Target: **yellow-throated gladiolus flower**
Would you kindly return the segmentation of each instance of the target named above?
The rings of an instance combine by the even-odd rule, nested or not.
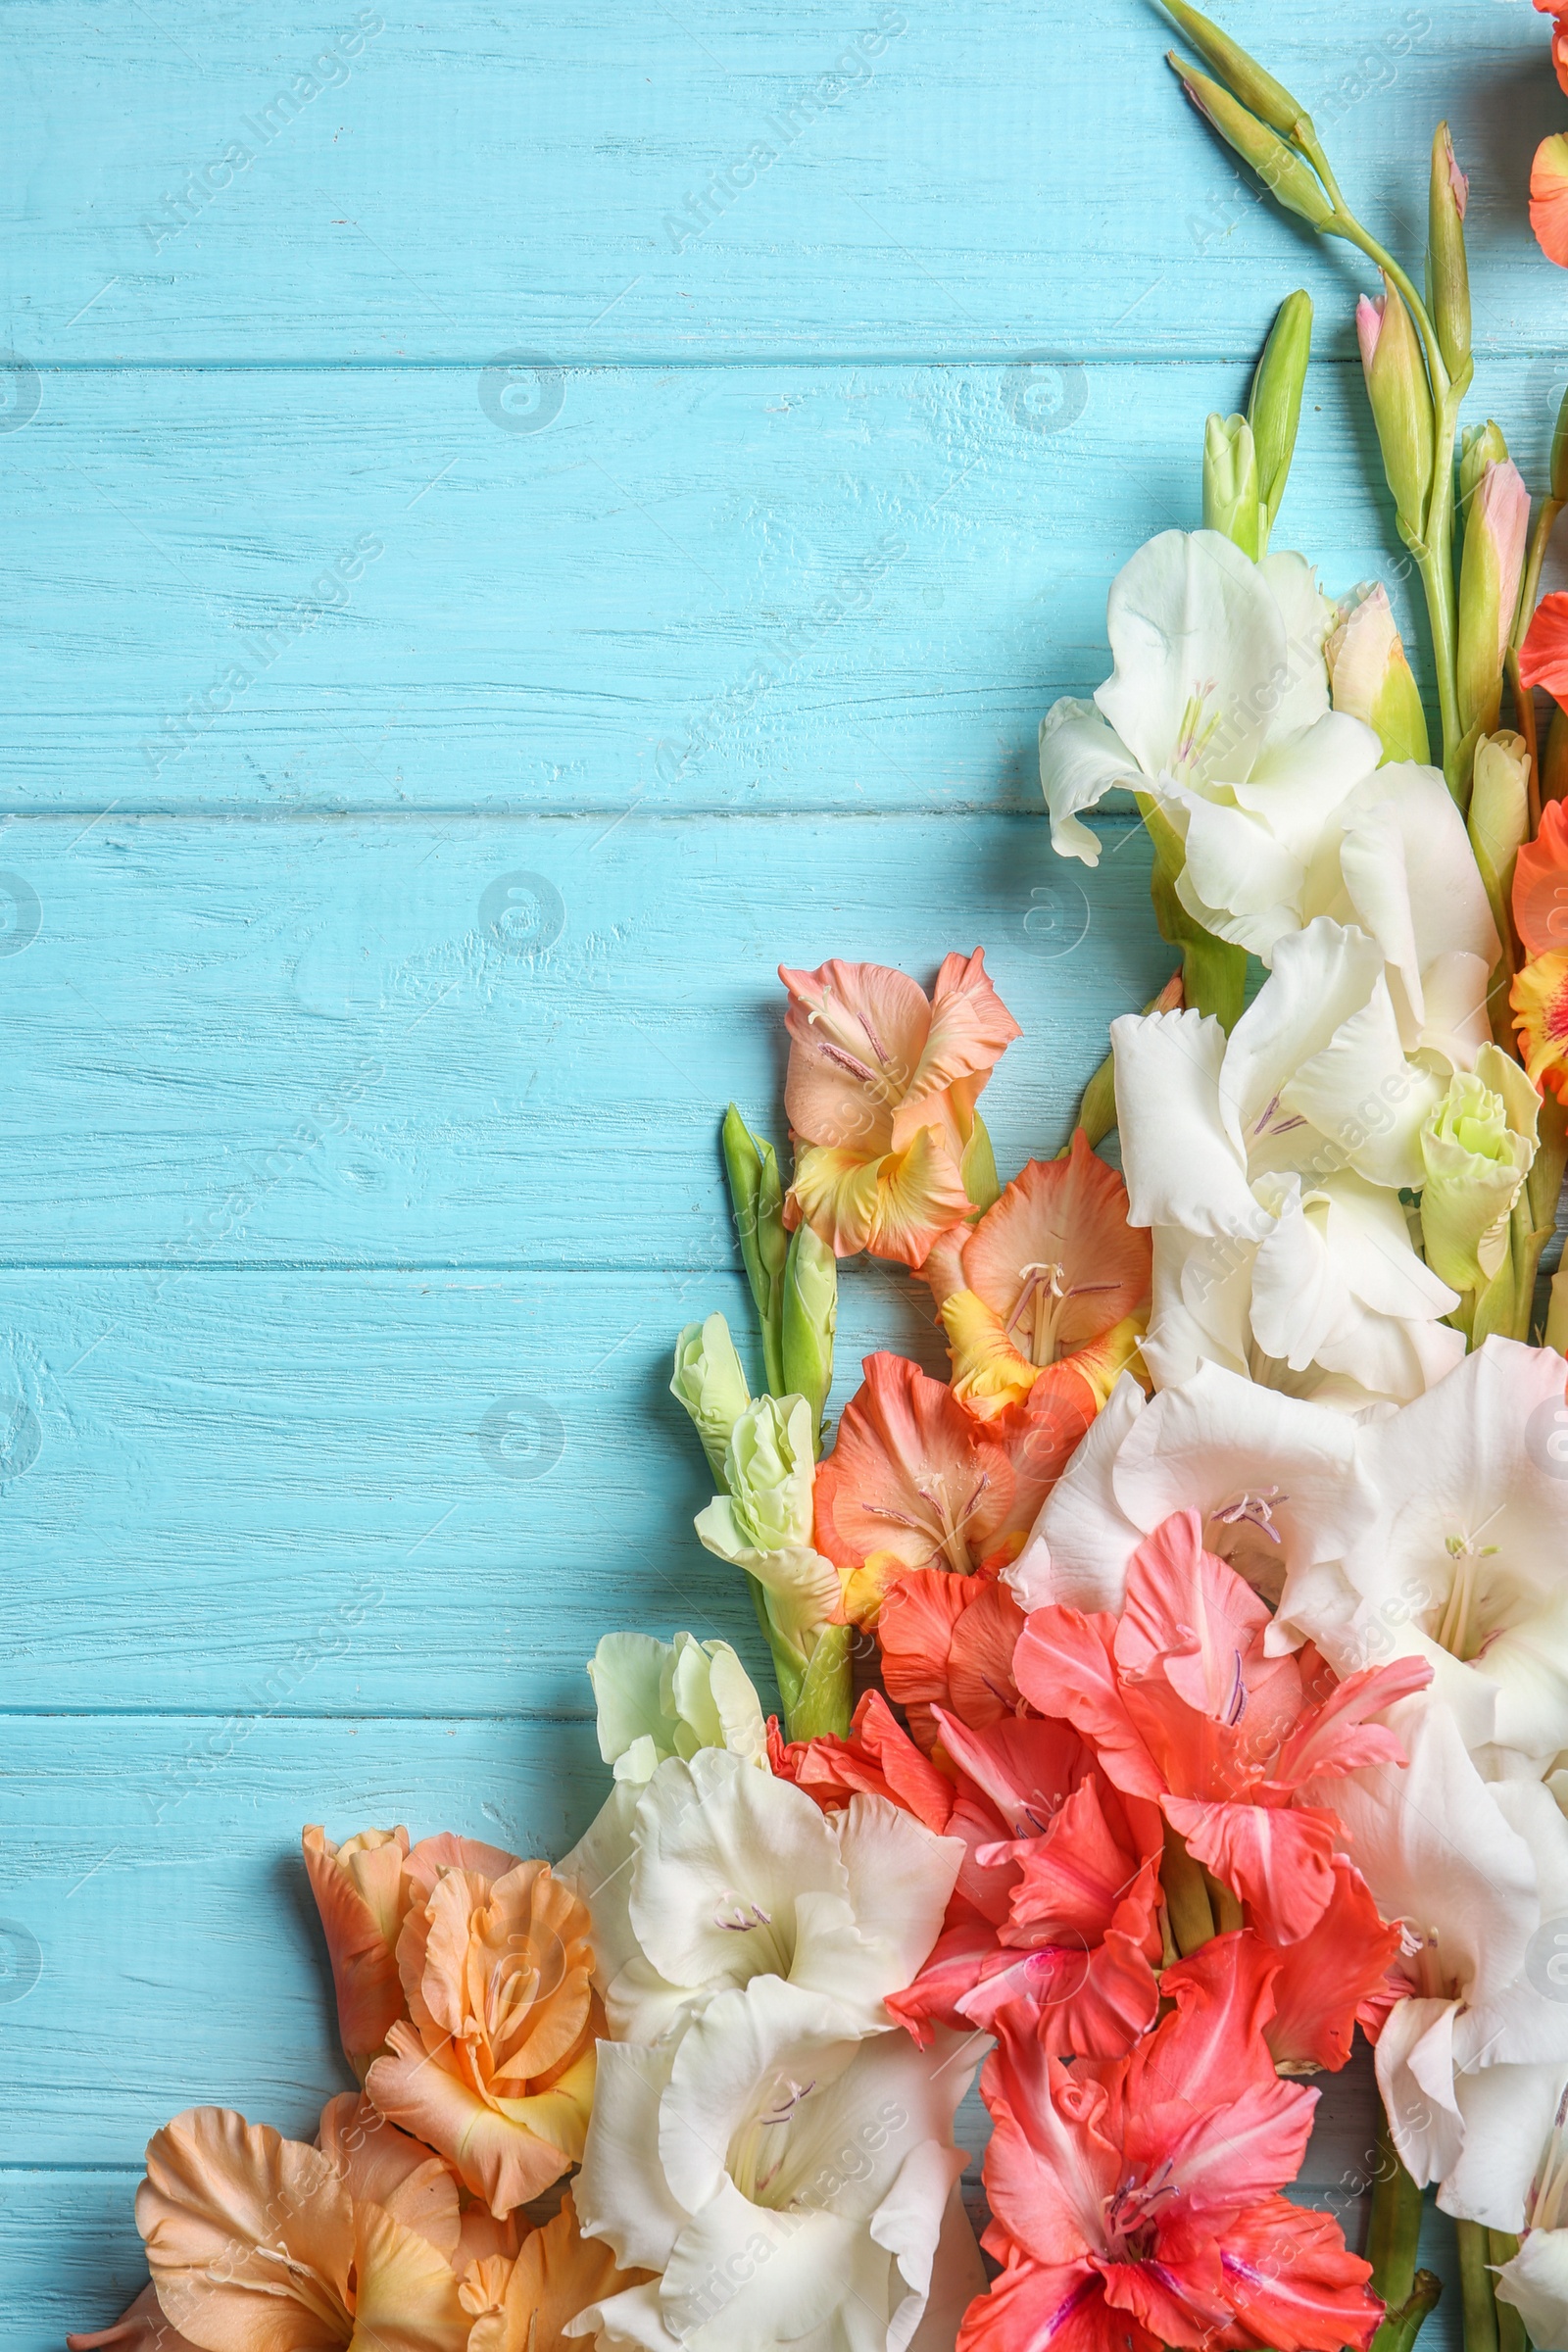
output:
[[[906,974],[886,967],[831,961],[810,972],[779,967],[790,998],[787,1024],[791,1042],[785,1103],[798,1150],[795,1178],[786,1201],[786,1221],[793,1227],[804,1218],[838,1256],[864,1250],[918,1268],[939,1236],[990,1200],[994,1185],[975,1201],[966,1186],[966,1162],[976,1142],[990,1164],[974,1104],[1002,1052],[1021,1033],[985,973],[983,952],[945,957],[930,998]]]

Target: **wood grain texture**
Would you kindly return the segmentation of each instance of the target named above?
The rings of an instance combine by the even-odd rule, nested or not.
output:
[[[47,377],[43,406],[23,433],[0,439],[0,511],[16,622],[0,642],[0,810],[242,809],[581,812],[1038,808],[1038,720],[1058,693],[1089,694],[1106,673],[1105,594],[1115,571],[1154,529],[1199,522],[1203,417],[1246,399],[1247,359],[1016,370],[991,366],[667,368],[572,372],[546,431],[501,431],[480,409],[475,368],[68,371]],[[1316,366],[1278,541],[1308,553],[1335,594],[1371,575],[1390,579],[1408,626],[1410,573],[1383,488],[1357,364]],[[1539,487],[1568,363],[1483,357],[1470,413],[1495,416]],[[1288,266],[1266,276],[1274,300],[1296,280]]]
[[[715,1138],[728,1100],[784,1141],[782,960],[808,968],[836,953],[907,966],[929,986],[942,953],[984,944],[997,988],[1025,1029],[983,1098],[1004,1171],[1062,1143],[1082,1086],[1104,1054],[1107,1018],[1147,1002],[1174,966],[1149,916],[1147,840],[1138,826],[1109,825],[1098,868],[1060,866],[1042,810],[1029,816],[750,818],[698,827],[637,811],[628,819],[162,820],[17,819],[0,838],[0,903],[38,926],[29,944],[0,959],[0,1005],[17,1077],[10,1151],[0,1158],[0,1262],[154,1265],[172,1277],[222,1264],[301,1263],[728,1269],[734,1249]]]
[[[712,1138],[724,1098],[776,1124],[782,1052],[774,963],[845,952],[929,970],[978,939],[1025,1030],[985,1100],[1004,1167],[1057,1143],[1110,1020],[1164,979],[1141,837],[1111,819],[1096,875],[1052,860],[1034,769],[1040,713],[1103,676],[1105,589],[1151,531],[1197,521],[1202,417],[1235,407],[1279,297],[1313,290],[1319,348],[1282,529],[1339,588],[1380,573],[1411,615],[1349,330],[1366,269],[1273,213],[1183,105],[1146,0],[976,2],[685,0],[648,12],[403,0],[7,0],[0,519],[8,555],[0,647],[0,999],[10,1148],[0,1158],[0,1918],[38,1945],[38,1982],[0,2005],[0,2221],[9,2352],[37,2352],[119,2311],[142,2277],[130,2203],[144,2136],[186,2099],[215,2098],[298,2131],[343,2076],[296,1845],[301,1823],[448,1825],[559,1852],[602,1788],[580,1667],[607,1626],[724,1633],[764,1673],[746,1596],[690,1533],[707,1477],[663,1379],[675,1328],[714,1304],[745,1324]],[[1530,150],[1564,111],[1527,0],[1306,0],[1288,16],[1230,13],[1311,107],[1373,226],[1418,248],[1431,124],[1448,115],[1467,168],[1479,363],[1470,416],[1496,415],[1536,485],[1568,366],[1565,293],[1524,224]],[[922,1298],[900,1273],[846,1277],[837,1398],[875,1343],[942,1362]],[[1358,2229],[1372,2095],[1365,2072],[1328,2086],[1302,2184]],[[0,1997],[30,1947],[0,1929]],[[1423,2343],[1457,2343],[1453,2291]]]
[[[487,358],[520,346],[553,360],[803,354],[819,357],[1251,352],[1287,278],[1328,296],[1346,283],[1342,261],[1267,206],[1193,121],[1162,59],[1172,28],[1143,1],[984,0],[957,10],[919,0],[683,0],[677,9],[620,15],[585,0],[548,11],[467,0],[421,12],[407,0],[121,5],[115,0],[14,0],[7,10],[4,115],[16,126],[4,296],[14,341],[32,361]],[[1539,348],[1555,283],[1522,223],[1529,155],[1561,111],[1524,0],[1373,0],[1357,8],[1310,0],[1266,19],[1269,63],[1319,115],[1345,182],[1379,229],[1425,219],[1426,151],[1435,121],[1450,114],[1473,185],[1473,239],[1487,278],[1480,332],[1506,349]],[[727,174],[700,234],[673,219]],[[382,26],[345,59],[357,21]]]

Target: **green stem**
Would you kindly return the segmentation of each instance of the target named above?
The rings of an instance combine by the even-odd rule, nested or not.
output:
[[[1529,2340],[1522,2315],[1511,2305],[1497,2297],[1494,2278],[1494,2296],[1498,2335],[1499,2352],[1529,2352]],[[1490,2263],[1494,2272],[1518,2255],[1520,2241],[1518,2235],[1494,2230],[1488,2230]]]
[[[1490,2253],[1488,2229],[1482,2224],[1463,2220],[1456,2222],[1464,2328],[1464,2352],[1499,2352],[1497,2314],[1489,2268]]]
[[[1510,641],[1515,653],[1521,648],[1534,612],[1544,557],[1553,528],[1565,502],[1548,497],[1543,503],[1537,516],[1519,595]]]
[[[1441,2298],[1442,2281],[1429,2270],[1415,2272],[1412,2291],[1403,2304],[1388,2314],[1373,2339],[1372,2352],[1410,2352],[1422,2325]]]
[[[1169,1823],[1164,1826],[1164,1851],[1160,1875],[1171,1932],[1180,1952],[1184,1958],[1212,1938],[1215,1929],[1204,1873]]]
[[[853,1645],[855,1629],[847,1624],[825,1627],[816,1640],[794,1704],[787,1711],[787,1733],[790,1740],[802,1740],[825,1735],[847,1740],[849,1736],[854,1703],[853,1685]]]
[[[1378,2168],[1373,2189],[1367,2254],[1372,2266],[1371,2291],[1387,2304],[1390,2323],[1411,2295],[1416,2275],[1416,2259],[1423,2205],[1422,2193],[1397,2156],[1385,2116],[1379,2114]]]

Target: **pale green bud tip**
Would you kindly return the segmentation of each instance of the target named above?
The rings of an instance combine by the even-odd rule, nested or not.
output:
[[[1166,55],[1191,100],[1226,142],[1250,165],[1283,206],[1321,230],[1334,219],[1334,208],[1313,172],[1267,124],[1252,115],[1221,85],[1197,72],[1172,52]]]
[[[1211,413],[1205,424],[1202,487],[1202,526],[1225,534],[1253,562],[1260,554],[1260,518],[1257,464],[1252,430],[1245,418],[1237,415],[1225,419]]]
[[[1507,462],[1508,453],[1504,436],[1495,421],[1489,419],[1484,426],[1463,428],[1460,441],[1459,493],[1461,507],[1468,509],[1469,502],[1478,488],[1488,466]]]
[[[1362,296],[1356,307],[1355,321],[1364,373],[1388,480],[1400,527],[1407,539],[1420,539],[1432,476],[1435,437],[1433,404],[1414,325],[1396,289],[1385,273],[1383,294],[1375,299]]]
[[[1434,137],[1430,183],[1428,264],[1429,297],[1439,342],[1449,373],[1457,376],[1469,363],[1471,344],[1471,311],[1463,224],[1468,199],[1468,181],[1456,164],[1447,124],[1441,123]]]
[[[677,1339],[670,1390],[692,1418],[716,1478],[722,1478],[725,1453],[734,1425],[751,1403],[747,1380],[723,1315],[714,1312],[703,1322],[687,1325]]]
[[[1310,119],[1295,97],[1211,21],[1182,0],[1163,0],[1168,14],[1245,106],[1285,138],[1294,138],[1300,127],[1310,128]]]
[[[1535,1156],[1538,1098],[1523,1070],[1493,1044],[1482,1047],[1474,1073],[1459,1072],[1422,1126],[1420,1141],[1426,1178],[1420,1206],[1427,1260],[1439,1277],[1463,1294],[1480,1290],[1495,1276],[1506,1254],[1511,1206]]]
[[[723,1748],[766,1770],[766,1728],[759,1696],[733,1648],[720,1641],[702,1642],[688,1633],[678,1633],[670,1644],[637,1633],[615,1633],[603,1637],[588,1670],[596,1700],[601,1753],[618,1780],[644,1786],[662,1762],[675,1756],[688,1759],[702,1747]]]
[[[1280,507],[1294,452],[1306,371],[1310,357],[1313,315],[1310,297],[1300,289],[1287,297],[1277,315],[1254,376],[1248,412],[1255,448],[1260,498],[1266,511],[1266,524],[1271,524]]]
[[[820,1423],[831,1386],[838,1298],[837,1262],[833,1251],[804,1220],[792,1238],[785,1275],[782,1322],[782,1367],[785,1390],[805,1396],[813,1411],[813,1429]]]
[[[1386,589],[1379,583],[1370,588],[1345,612],[1325,647],[1334,709],[1360,719],[1378,734],[1384,761],[1429,763],[1430,746],[1419,691],[1395,621]]]

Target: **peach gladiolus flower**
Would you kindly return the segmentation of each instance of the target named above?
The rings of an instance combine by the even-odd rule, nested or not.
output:
[[[155,2288],[149,2283],[117,2323],[101,2330],[70,2333],[66,2339],[67,2352],[202,2352],[190,2339],[176,2331],[162,2311]]]
[[[893,968],[832,960],[809,972],[779,967],[791,1000],[785,1023],[792,1041],[784,1099],[798,1156],[784,1214],[792,1227],[804,1217],[840,1257],[863,1250],[918,1269],[938,1237],[973,1212],[963,1166],[976,1131],[975,1103],[1003,1051],[1021,1032],[985,973],[983,950],[966,958],[954,953],[943,960],[930,1000],[912,979]]]
[[[365,1831],[335,1846],[314,1824],[302,1833],[303,1857],[327,1944],[337,2001],[340,2037],[346,2058],[363,2083],[371,2060],[386,2050],[391,2026],[408,2014],[395,1952],[405,1918],[416,1892],[428,1895],[441,1869],[471,1868],[497,1877],[515,1866],[518,1858],[485,1843],[444,1834],[423,1840],[411,1852],[407,1828]]]
[[[1532,166],[1529,212],[1531,226],[1544,253],[1559,267],[1568,267],[1568,136],[1556,132],[1539,144]]]
[[[426,2148],[382,2125],[353,2093],[323,2110],[320,2148],[293,2141],[229,2110],[188,2110],[153,2136],[135,2208],[160,2308],[201,2352],[328,2352],[334,2347],[380,2342],[421,2352],[464,2352],[468,2329],[453,2266],[462,2238],[457,2187],[447,2167]]]
[[[1549,1086],[1559,1100],[1568,1100],[1568,806],[1551,801],[1544,808],[1538,838],[1521,849],[1516,865],[1512,901],[1515,927],[1528,959],[1512,981],[1510,1000],[1527,1072],[1538,1087]],[[1561,682],[1568,693],[1568,648],[1564,648]],[[1568,596],[1545,600],[1563,606],[1568,637]]]
[[[1116,1327],[1147,1317],[1152,1285],[1152,1238],[1128,1224],[1128,1197],[1124,1180],[1094,1152],[1082,1128],[1077,1128],[1067,1156],[1051,1162],[1031,1161],[982,1216],[957,1250],[956,1268],[961,1285],[938,1300],[953,1353],[955,1394],[979,1417],[992,1418],[1025,1399],[1044,1371],[1104,1341]],[[1121,1364],[1100,1386],[1107,1393]]]
[[[842,1572],[845,1619],[869,1627],[875,1624],[887,1587],[908,1570],[932,1567],[962,1575],[1005,1564],[1016,1555],[1043,1500],[1095,1416],[1089,1394],[1033,1396],[1002,1434],[975,1420],[943,1382],[932,1379],[908,1360],[881,1350],[863,1360],[864,1385],[844,1411],[833,1452],[817,1468],[813,1495],[816,1547]]]
[[[540,1860],[515,1863],[499,1876],[462,1865],[446,1868],[416,1891],[398,1939],[397,1960],[411,2017],[389,2029],[390,2053],[371,2064],[366,2086],[378,2109],[448,2158],[468,2189],[500,2218],[539,2193],[581,2157],[593,2092],[596,2035],[603,2028],[590,1983],[593,1965],[588,1908]]]
[[[460,2285],[459,2298],[465,2312],[473,2316],[466,2352],[561,2352],[569,2344],[564,2326],[589,2306],[645,2281],[651,2274],[619,2271],[608,2246],[582,2237],[569,2191],[553,2221],[529,2234],[515,2258],[493,2257],[470,2267]]]

